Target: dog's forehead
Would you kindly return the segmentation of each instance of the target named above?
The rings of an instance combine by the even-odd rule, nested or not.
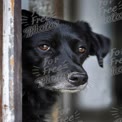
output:
[[[82,29],[78,28],[75,23],[69,23],[71,24],[65,23],[60,23],[59,25],[54,28],[48,31],[42,32],[35,34],[34,33],[32,37],[31,38],[32,42],[34,39],[34,44],[35,42],[35,41],[48,40],[55,40],[64,41],[62,40],[66,41],[79,40],[83,42],[85,42],[85,35],[83,33]]]
[[[56,35],[61,38],[69,38],[70,40],[70,38],[74,39],[78,39],[79,38],[80,39],[82,35],[82,31],[81,34],[75,26],[75,24],[59,24],[59,26],[54,30],[55,34]]]

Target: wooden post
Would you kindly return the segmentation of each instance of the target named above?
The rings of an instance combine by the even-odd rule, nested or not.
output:
[[[58,18],[63,19],[64,17],[64,1],[62,0],[55,0],[55,4],[54,2],[55,6],[55,13]]]
[[[22,120],[22,90],[21,83],[22,85],[21,78],[21,5],[20,0],[3,0],[3,4],[0,4],[1,5],[3,6],[3,18],[2,16],[3,24],[3,30],[1,33],[3,36],[1,41],[2,49],[2,54],[1,58],[2,66],[1,87],[2,85],[2,122],[21,122]],[[0,8],[1,10],[1,6]],[[1,25],[1,21],[0,23]]]

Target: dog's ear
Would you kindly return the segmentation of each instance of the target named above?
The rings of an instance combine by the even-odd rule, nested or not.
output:
[[[103,67],[103,58],[106,56],[110,49],[110,39],[104,36],[93,32],[91,28],[88,23],[84,22],[77,22],[77,23],[82,29],[83,32],[84,30],[87,36],[88,41],[90,45],[90,47],[89,51],[90,55],[96,55],[98,60],[99,65],[102,67]]]
[[[90,34],[90,42],[91,40],[90,48],[89,53],[90,51],[90,55],[96,55],[98,60],[99,65],[102,67],[103,67],[103,58],[106,56],[110,49],[110,39],[102,35],[92,32]]]
[[[31,12],[26,10],[22,10],[22,32],[23,38],[27,37],[27,35],[33,33],[31,32],[36,31],[37,27],[35,26],[38,25],[38,26],[45,23],[47,19],[41,16],[40,16],[35,12]]]
[[[23,16],[26,17],[31,17],[31,16],[33,13],[27,10],[22,10],[22,18]]]
[[[22,27],[25,28],[34,24],[35,24],[35,23],[34,19],[35,21],[38,16],[39,18],[39,15],[34,12],[31,12],[26,10],[22,10]]]
[[[52,19],[51,18],[43,16],[38,15],[36,12],[31,12],[26,10],[22,10],[22,27],[24,27],[24,28],[32,25],[39,24],[37,25],[43,24],[48,21]]]

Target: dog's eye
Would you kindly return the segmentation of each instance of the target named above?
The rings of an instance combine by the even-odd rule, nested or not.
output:
[[[45,44],[42,45],[40,45],[39,48],[44,51],[48,51],[50,48],[51,47]]]
[[[83,47],[79,47],[79,52],[81,53],[85,53],[86,52],[86,48]]]

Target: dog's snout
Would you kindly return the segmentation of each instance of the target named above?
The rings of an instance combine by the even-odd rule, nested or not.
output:
[[[78,72],[72,72],[74,73],[70,73],[68,76],[68,79],[69,83],[70,83],[76,86],[82,85],[86,83],[88,79],[88,78],[87,74],[83,74]]]

